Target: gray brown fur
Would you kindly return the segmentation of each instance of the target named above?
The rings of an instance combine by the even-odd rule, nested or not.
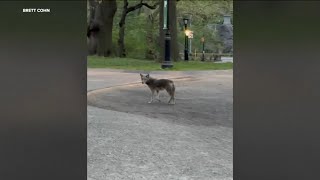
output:
[[[140,74],[142,82],[142,84],[145,84],[150,88],[151,92],[151,98],[149,102],[147,103],[151,103],[153,102],[155,98],[154,97],[156,91],[156,101],[157,99],[160,103],[159,92],[159,91],[164,90],[166,90],[170,96],[168,103],[175,104],[175,86],[172,80],[166,79],[157,79],[150,77],[150,75],[149,74],[145,75]]]

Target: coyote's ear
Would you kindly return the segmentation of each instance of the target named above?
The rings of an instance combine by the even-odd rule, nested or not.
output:
[[[149,78],[149,74],[147,74],[146,77]]]
[[[140,76],[142,77],[143,76],[140,72]]]

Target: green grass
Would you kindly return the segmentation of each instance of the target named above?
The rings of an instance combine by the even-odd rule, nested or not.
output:
[[[136,70],[143,70],[147,71],[164,70],[162,71],[171,70],[179,71],[194,70],[219,70],[232,69],[233,67],[233,63],[219,63],[207,62],[195,61],[183,62],[185,61],[174,62],[174,64],[173,68],[165,70],[161,69],[161,64],[150,60],[144,60],[128,58],[107,58],[95,56],[89,56],[88,59],[88,68],[109,68],[113,69]]]

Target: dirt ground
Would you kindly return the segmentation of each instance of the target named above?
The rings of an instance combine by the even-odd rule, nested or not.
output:
[[[139,72],[117,71],[112,71],[104,69],[88,69],[88,180],[120,179],[157,179],[161,180],[167,179],[224,180],[233,179],[233,139],[232,116],[233,112],[232,80],[233,76],[231,70],[217,71],[175,72],[150,72],[151,76],[159,78],[170,78],[174,80],[176,85],[176,105],[167,105],[169,97],[164,91],[160,96],[161,102],[147,103],[150,98],[150,90],[145,85],[141,84]]]
[[[180,124],[210,126],[217,125],[229,127],[232,127],[232,78],[222,76],[218,76],[214,74],[206,73],[206,76],[188,77],[174,79],[176,88],[176,105],[167,105],[169,98],[168,94],[163,90],[160,94],[161,103],[156,101],[151,104],[146,103],[149,101],[151,93],[148,87],[140,83],[123,86],[114,87],[102,89],[96,92],[91,92],[88,97],[88,105],[106,109],[129,113],[141,115],[152,118],[167,119],[168,122]]]

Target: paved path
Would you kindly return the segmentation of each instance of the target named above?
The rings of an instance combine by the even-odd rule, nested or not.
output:
[[[162,103],[147,104],[150,93],[147,88],[142,85],[139,79],[139,72],[127,72],[99,69],[88,69],[88,76],[88,131],[88,179],[102,180],[107,179],[221,179],[232,179],[232,149],[232,71],[174,72],[152,72],[151,75],[161,78],[165,77],[176,78],[177,90],[177,104],[173,106]],[[163,95],[162,99],[166,99],[166,94]],[[124,84],[131,84],[126,86],[120,86]]]

